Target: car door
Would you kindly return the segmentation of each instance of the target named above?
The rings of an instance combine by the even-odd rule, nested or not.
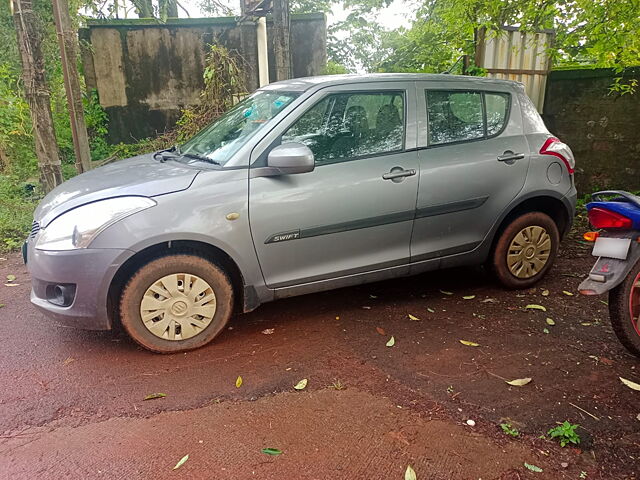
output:
[[[417,90],[419,127],[417,143],[419,152],[420,180],[415,223],[411,245],[412,263],[470,251],[479,246],[501,213],[523,187],[528,170],[529,148],[523,133],[519,104],[508,85],[496,82],[488,85],[486,89],[471,88],[460,82],[418,82]]]
[[[409,249],[418,185],[418,161],[415,149],[415,102],[413,85],[409,83],[382,83],[376,84],[358,84],[355,92],[352,85],[335,86],[321,90],[300,107],[303,112],[279,126],[278,139],[261,152],[259,144],[257,155],[264,161],[269,150],[282,143],[294,141],[307,144],[315,155],[315,170],[309,173],[266,177],[250,176],[249,206],[251,230],[259,261],[267,286],[276,289],[341,277],[351,276],[354,283],[359,273],[391,269],[398,275],[408,273]],[[261,166],[260,159],[252,164],[252,170]]]

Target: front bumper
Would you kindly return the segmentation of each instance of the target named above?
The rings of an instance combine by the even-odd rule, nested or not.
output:
[[[89,330],[110,330],[112,322],[108,310],[108,295],[109,287],[118,269],[134,252],[128,250],[110,249],[82,249],[70,251],[44,251],[35,249],[32,241],[26,244],[26,254],[27,266],[32,278],[31,302],[48,316],[65,325]],[[53,304],[48,298],[48,288],[61,284],[75,284],[75,294],[71,304],[66,307]]]

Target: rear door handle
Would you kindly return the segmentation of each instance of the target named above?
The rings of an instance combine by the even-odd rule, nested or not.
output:
[[[522,153],[515,153],[510,150],[506,150],[503,154],[498,156],[497,160],[501,162],[507,162],[519,160],[525,158],[525,155]]]
[[[382,177],[384,180],[401,181],[402,178],[412,176],[416,174],[416,170],[414,169],[405,170],[400,167],[394,167],[391,171],[383,175]]]

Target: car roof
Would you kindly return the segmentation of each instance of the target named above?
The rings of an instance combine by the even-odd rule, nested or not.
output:
[[[352,74],[326,75],[298,78],[275,82],[261,88],[261,90],[305,91],[313,87],[364,83],[378,81],[432,81],[461,82],[470,84],[489,85],[506,85],[513,86],[520,85],[520,82],[482,77],[444,74],[408,73],[374,73],[370,74]]]

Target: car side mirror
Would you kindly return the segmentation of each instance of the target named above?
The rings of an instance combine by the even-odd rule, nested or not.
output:
[[[304,144],[297,142],[287,142],[276,147],[268,154],[267,161],[267,167],[273,171],[273,175],[286,174],[294,174],[305,173],[313,171],[315,167],[315,161],[313,152]]]

